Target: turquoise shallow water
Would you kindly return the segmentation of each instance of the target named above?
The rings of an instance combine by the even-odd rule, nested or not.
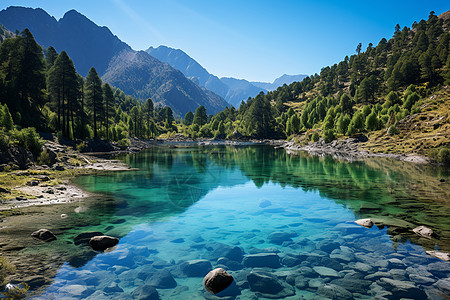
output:
[[[147,286],[162,299],[219,299],[202,289],[203,275],[216,266],[224,267],[236,280],[226,299],[304,298],[337,299],[397,299],[404,298],[427,299],[444,299],[449,287],[450,264],[425,254],[425,250],[448,247],[448,219],[447,186],[438,179],[448,178],[448,171],[380,161],[348,163],[308,156],[291,157],[280,149],[262,146],[220,147],[158,148],[121,158],[139,171],[80,177],[76,183],[90,191],[105,194],[109,201],[74,212],[69,218],[90,219],[97,216],[95,224],[69,228],[64,235],[68,242],[81,232],[97,231],[120,238],[120,243],[109,252],[96,253],[87,246],[79,245],[86,257],[79,262],[69,261],[60,268],[52,284],[35,299],[154,299],[142,290]],[[438,231],[440,240],[426,240],[413,236],[409,226],[424,224]],[[388,227],[381,226],[368,229],[353,223],[360,217],[380,218]],[[200,259],[202,264],[195,276],[188,272],[185,265]],[[265,276],[267,282],[261,286],[256,282]]]

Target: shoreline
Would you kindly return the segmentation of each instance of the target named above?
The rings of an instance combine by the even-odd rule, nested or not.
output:
[[[83,161],[84,165],[72,166],[66,161],[61,163],[64,169],[70,172],[61,174],[65,179],[58,181],[59,173],[54,173],[48,176],[48,169],[37,166],[26,170],[11,172],[14,175],[30,173],[27,184],[13,186],[11,190],[22,196],[13,197],[0,203],[0,212],[37,205],[51,205],[76,202],[95,195],[82,189],[72,182],[75,177],[83,175],[96,174],[104,172],[129,171],[137,170],[117,159],[106,159],[101,157],[109,157],[125,153],[136,153],[149,148],[160,146],[178,147],[226,145],[234,146],[267,145],[284,149],[288,154],[295,155],[299,152],[306,152],[311,155],[322,156],[330,156],[335,159],[347,161],[359,161],[371,157],[389,158],[419,164],[431,164],[430,160],[426,157],[414,154],[371,153],[367,151],[359,149],[359,144],[365,143],[357,138],[351,138],[336,140],[330,143],[325,143],[323,139],[303,145],[297,144],[291,141],[281,140],[249,140],[243,141],[206,139],[171,138],[146,141],[134,140],[132,145],[126,149],[107,152],[82,153],[72,150],[69,155]],[[26,185],[34,180],[34,185]],[[57,144],[60,149],[65,146]],[[50,146],[55,146],[53,142]],[[67,151],[67,147],[62,152]]]

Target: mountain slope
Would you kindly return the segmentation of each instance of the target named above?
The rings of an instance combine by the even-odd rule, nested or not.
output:
[[[294,82],[299,82],[303,80],[303,79],[307,77],[307,75],[300,74],[298,75],[289,75],[285,74],[279,77],[280,78],[275,79],[273,83],[261,82],[251,82],[253,85],[267,90],[272,91],[285,84],[289,85],[290,84]]]
[[[227,104],[222,98],[208,91],[208,94],[192,81],[187,79],[180,71],[176,70],[169,65],[162,63],[155,58],[142,51],[128,51],[124,50],[112,59],[102,79],[119,88],[127,94],[134,95],[140,99],[145,99],[151,97],[153,101],[161,105],[166,105],[171,107],[176,115],[181,117],[189,111],[194,111],[198,106],[203,105],[207,109],[208,113],[216,113],[222,110]]]
[[[86,76],[90,68],[94,66],[103,80],[121,89],[125,92],[140,99],[152,98],[157,105],[169,105],[177,116],[183,116],[188,111],[193,111],[200,105],[204,105],[210,113],[216,113],[224,109],[229,104],[218,96],[197,86],[194,82],[188,79],[169,65],[163,63],[144,52],[136,52],[130,46],[123,42],[106,27],[100,27],[81,14],[73,10],[69,11],[58,21],[43,10],[20,7],[10,7],[0,12],[0,23],[12,31],[28,28],[33,34],[37,42],[45,48],[52,46],[59,52],[65,50],[73,61],[77,70],[81,75]]]
[[[192,77],[198,80],[199,84],[209,90],[223,97],[226,101],[234,106],[238,107],[242,100],[246,100],[250,97],[255,97],[260,91],[267,92],[264,88],[257,87],[248,81],[231,78],[219,78],[216,76],[211,74],[195,60],[181,50],[172,48],[165,46],[160,46],[156,48],[151,47],[145,51],[160,60],[169,64],[176,69],[181,71],[186,76],[190,78]]]

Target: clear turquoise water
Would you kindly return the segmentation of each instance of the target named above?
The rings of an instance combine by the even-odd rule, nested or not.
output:
[[[448,181],[441,183],[440,178],[448,179],[448,170],[414,166],[403,163],[379,160],[349,163],[304,155],[290,156],[282,150],[264,146],[231,147],[218,146],[212,147],[166,148],[162,147],[120,158],[140,170],[77,178],[77,184],[89,191],[104,194],[107,199],[68,216],[82,224],[83,219],[96,221],[67,229],[61,240],[71,241],[79,232],[98,231],[120,238],[120,243],[109,252],[95,254],[86,247],[78,246],[86,257],[81,263],[67,262],[59,270],[53,282],[37,299],[133,299],[132,291],[148,283],[148,277],[162,269],[170,270],[177,283],[177,288],[157,289],[161,299],[204,299],[205,292],[202,287],[202,277],[187,277],[179,274],[178,266],[187,260],[206,259],[214,267],[218,264],[214,252],[219,243],[241,248],[246,255],[258,252],[277,252],[282,264],[278,269],[243,267],[239,270],[228,270],[238,282],[239,294],[236,299],[262,299],[266,296],[248,287],[245,276],[250,272],[267,272],[276,276],[278,281],[290,286],[295,294],[288,299],[331,297],[322,287],[326,285],[343,285],[333,280],[362,280],[365,289],[346,287],[346,298],[365,299],[386,295],[392,299],[404,295],[380,280],[386,278],[407,282],[433,299],[444,297],[445,289],[438,281],[450,275],[449,263],[429,256],[424,251],[435,248],[448,249],[449,206],[447,193]],[[396,227],[367,229],[353,223],[360,217],[381,217],[416,225],[428,225],[439,232],[440,240],[419,239],[409,232],[402,232]],[[271,242],[270,235],[275,232],[289,233],[292,237],[282,244]],[[287,266],[282,259],[287,255],[303,254],[299,264]],[[321,266],[336,270],[332,277],[305,270]],[[333,242],[339,243],[334,252],[321,250],[321,245]],[[431,271],[429,264],[436,267],[444,266],[444,271]],[[412,275],[419,274],[429,279],[420,281]],[[107,287],[112,285],[118,288],[113,291]],[[386,262],[390,259],[397,259],[396,263]],[[335,294],[334,300],[343,297]],[[379,276],[369,276],[381,272]]]

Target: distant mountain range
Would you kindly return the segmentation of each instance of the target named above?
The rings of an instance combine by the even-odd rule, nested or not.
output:
[[[0,12],[0,23],[13,32],[27,28],[31,31],[38,43],[45,48],[52,46],[59,52],[65,50],[73,60],[77,70],[81,75],[86,76],[91,67],[95,67],[97,71],[103,80],[140,99],[152,98],[157,105],[167,105],[171,107],[176,115],[182,117],[188,111],[194,111],[200,105],[204,105],[209,113],[217,113],[229,105],[223,98],[199,86],[187,78],[179,71],[167,64],[161,62],[144,51],[135,51],[130,46],[123,42],[106,27],[98,26],[83,15],[74,10],[69,11],[58,21],[42,9],[36,9],[20,7],[10,7]]]
[[[156,48],[150,47],[145,51],[161,61],[169,64],[176,69],[181,71],[185,76],[194,80],[200,85],[224,98],[229,103],[236,107],[238,107],[242,101],[255,96],[262,91],[263,92],[271,91],[285,84],[289,84],[295,81],[300,81],[308,75],[284,75],[276,79],[273,83],[259,82],[250,82],[244,79],[237,79],[229,77],[220,78],[210,73],[194,59],[180,49],[174,49],[163,45]]]

